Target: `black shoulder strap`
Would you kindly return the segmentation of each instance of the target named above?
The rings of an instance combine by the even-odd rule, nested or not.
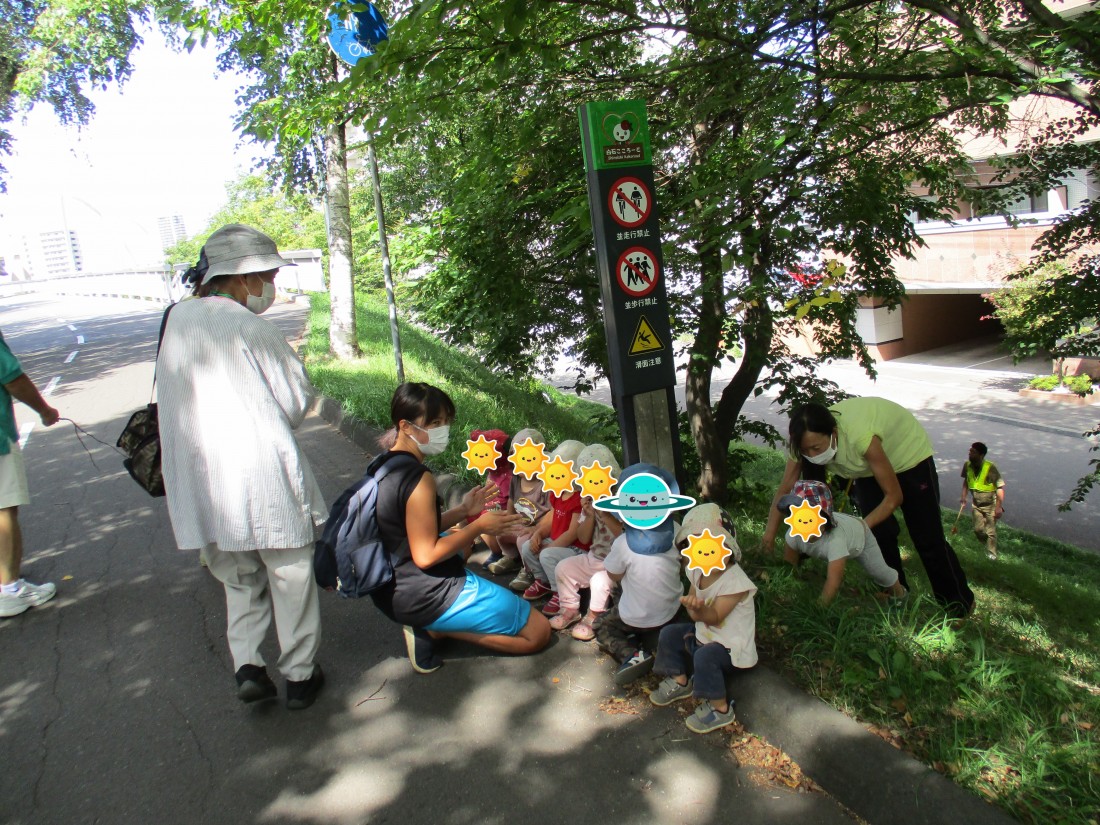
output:
[[[163,314],[158,336],[158,342],[157,351],[159,356],[159,351],[164,335],[169,315],[176,304],[173,302],[166,308]]]
[[[169,315],[176,303],[171,303],[164,311],[158,334],[157,355],[154,364],[154,370],[153,381],[151,389],[150,402],[152,402],[153,394],[155,390],[157,363],[159,360],[159,352],[163,339]]]

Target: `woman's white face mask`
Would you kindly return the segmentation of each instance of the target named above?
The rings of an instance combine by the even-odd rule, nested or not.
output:
[[[245,285],[248,294],[246,300],[246,307],[253,313],[258,315],[263,313],[274,303],[276,296],[276,290],[274,284],[266,281],[262,281],[262,290],[259,296],[253,295],[248,287],[247,278]]]
[[[417,440],[421,454],[427,456],[440,454],[447,448],[449,440],[449,424],[431,428],[425,428],[412,423],[412,426],[428,435],[428,443],[422,443]]]
[[[809,456],[804,453],[802,454],[803,458],[814,465],[823,466],[828,464],[835,458],[837,451],[837,436],[834,431],[830,439],[830,446],[821,453],[815,456]]]

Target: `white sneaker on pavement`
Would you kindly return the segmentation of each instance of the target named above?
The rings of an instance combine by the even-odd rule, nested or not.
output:
[[[24,581],[21,588],[14,594],[0,592],[0,617],[11,617],[22,613],[31,607],[38,606],[52,599],[56,594],[56,588],[54,584],[48,583],[37,585]]]

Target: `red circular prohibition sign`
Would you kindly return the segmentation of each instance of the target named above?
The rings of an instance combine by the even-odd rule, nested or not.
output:
[[[619,286],[630,297],[643,297],[654,290],[659,280],[659,266],[657,262],[656,253],[643,247],[635,246],[627,249],[619,256],[616,266],[616,275]]]
[[[643,224],[649,217],[652,211],[653,199],[647,186],[640,180],[634,177],[624,177],[617,180],[609,190],[608,199],[609,213],[615,222],[626,228],[634,228]]]

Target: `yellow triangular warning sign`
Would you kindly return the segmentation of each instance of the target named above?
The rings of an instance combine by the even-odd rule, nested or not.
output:
[[[663,350],[664,346],[656,334],[646,317],[642,315],[640,319],[632,340],[628,354],[634,356]]]

